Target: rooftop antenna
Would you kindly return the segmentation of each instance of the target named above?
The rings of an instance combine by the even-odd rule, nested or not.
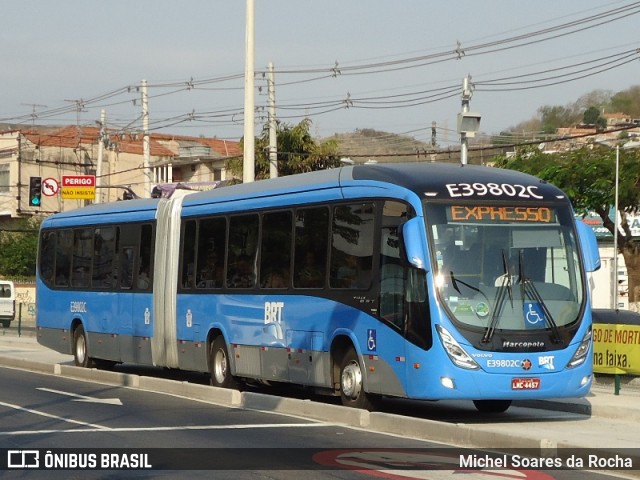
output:
[[[35,125],[35,119],[39,117],[38,116],[36,112],[36,107],[48,108],[48,106],[47,105],[31,103],[21,103],[21,105],[30,106],[32,107],[32,111],[31,115],[32,121],[32,127],[36,126]]]

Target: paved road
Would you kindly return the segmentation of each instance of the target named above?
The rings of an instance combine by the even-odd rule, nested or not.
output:
[[[60,461],[67,461],[77,454],[99,466],[103,456],[114,452],[113,447],[125,447],[126,459],[144,457],[144,464],[164,469],[167,465],[203,470],[198,472],[182,472],[192,478],[210,478],[213,469],[217,478],[265,478],[288,479],[304,470],[304,476],[310,480],[332,477],[339,479],[359,479],[366,475],[392,478],[390,468],[401,471],[404,478],[447,478],[460,468],[459,456],[462,451],[470,458],[484,459],[488,453],[475,450],[448,449],[437,443],[370,432],[327,421],[321,422],[284,414],[220,406],[177,396],[8,368],[0,367],[0,384],[14,386],[0,392],[0,445],[16,452],[38,452],[38,461],[43,461],[47,451]],[[568,471],[545,471],[528,468],[511,468],[500,471],[499,477],[572,480],[580,478],[601,479],[602,475]],[[471,469],[465,472],[465,480],[490,480],[491,472]],[[153,478],[167,474],[164,470],[149,472],[135,471],[137,477]],[[28,477],[50,478],[52,471],[27,472]],[[82,471],[81,478],[102,478],[106,473]],[[5,478],[22,478],[26,473],[14,467]],[[424,470],[424,463],[447,465],[441,470]],[[355,463],[366,473],[353,472],[346,467]],[[70,475],[68,470],[57,474]],[[335,468],[342,461],[343,468]]]
[[[372,413],[348,409],[335,405],[292,398],[286,398],[255,392],[241,392],[215,389],[206,385],[206,377],[202,375],[188,375],[182,379],[168,381],[158,377],[158,372],[141,372],[155,377],[140,376],[132,367],[126,367],[120,372],[104,372],[70,367],[71,357],[57,354],[41,348],[31,338],[11,339],[0,337],[0,364],[45,371],[55,386],[68,381],[65,376],[100,382],[102,387],[91,387],[103,396],[126,385],[146,394],[150,391],[162,391],[190,399],[216,404],[225,411],[234,412],[235,418],[250,417],[257,410],[305,418],[306,423],[318,421],[329,424],[329,428],[359,429],[363,438],[373,437],[380,433],[389,434],[412,441],[441,442],[446,444],[497,449],[512,448],[529,448],[531,452],[583,452],[586,447],[602,454],[604,446],[629,455],[637,455],[640,409],[638,391],[623,389],[622,395],[615,396],[610,389],[596,389],[589,398],[568,401],[538,402],[534,405],[513,407],[505,416],[480,417],[469,404],[458,402],[385,402],[385,411]],[[153,441],[162,438],[162,446],[172,436],[165,432],[147,432],[138,435],[148,443],[107,442],[107,445],[154,445]],[[280,436],[273,432],[266,436],[278,446],[289,447],[289,443],[280,441]],[[262,431],[250,430],[249,440],[264,438]],[[47,405],[47,401],[32,399],[28,405]],[[138,401],[137,405],[145,415],[152,415],[144,409],[145,402]],[[554,472],[554,478],[565,478],[570,472]],[[19,377],[12,382],[1,380],[1,385],[19,383]],[[298,439],[292,442],[296,446],[308,445]],[[636,470],[625,474],[640,479]],[[16,402],[23,396],[30,398],[25,392],[12,400]],[[210,425],[220,424],[220,419],[211,419]],[[4,399],[4,387],[0,399],[6,403],[13,403]],[[63,394],[42,392],[50,397]],[[8,414],[0,415],[0,426]],[[125,420],[128,416],[119,414],[116,418]],[[88,423],[100,420],[89,416]],[[311,427],[316,436],[320,427]],[[122,432],[118,432],[114,438],[120,440]],[[66,405],[76,405],[67,399]],[[96,413],[106,408],[100,405]],[[107,438],[115,433],[107,432]],[[358,445],[346,442],[346,446]],[[172,407],[164,412],[175,411]]]

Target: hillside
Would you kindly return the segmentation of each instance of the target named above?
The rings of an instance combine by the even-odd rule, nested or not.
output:
[[[338,151],[341,157],[350,158],[358,163],[374,160],[381,163],[394,162],[402,162],[431,161],[456,163],[460,162],[460,147],[456,146],[448,148],[433,147],[430,143],[421,142],[411,137],[369,129],[359,129],[351,133],[336,134],[322,140],[332,140],[338,144]],[[500,153],[505,153],[499,148],[486,150],[488,139],[484,143],[484,149],[478,149],[480,139],[476,139],[475,143],[469,145],[468,164],[482,164],[488,159]]]
[[[419,159],[424,160],[433,149],[431,145],[417,140],[411,137],[369,129],[358,129],[354,132],[350,133],[336,134],[324,140],[332,140],[338,143],[338,150],[341,156],[351,158],[357,162],[363,162],[369,160],[376,160],[380,162],[398,162],[415,161]]]

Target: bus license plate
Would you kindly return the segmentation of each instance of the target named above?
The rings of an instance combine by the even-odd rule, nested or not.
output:
[[[541,383],[539,378],[512,378],[512,390],[536,390],[540,388]]]

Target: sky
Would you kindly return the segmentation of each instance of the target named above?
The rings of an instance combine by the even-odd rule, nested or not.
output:
[[[640,2],[589,0],[538,0],[534,2],[511,0],[464,0],[441,2],[418,0],[255,0],[256,135],[260,135],[267,116],[267,84],[263,74],[269,62],[274,64],[277,118],[293,126],[307,116],[312,122],[311,132],[317,139],[368,128],[431,141],[431,122],[436,122],[439,144],[457,143],[456,118],[462,107],[462,81],[469,74],[473,88],[468,110],[482,114],[480,131],[492,135],[534,117],[543,105],[567,105],[593,90],[621,91],[640,83]],[[240,140],[243,134],[246,0],[150,0],[122,1],[67,0],[60,2],[25,0],[3,3],[3,26],[0,30],[0,123],[55,125],[66,124],[95,125],[105,109],[108,129],[142,131],[140,81],[148,81],[150,131]]]

